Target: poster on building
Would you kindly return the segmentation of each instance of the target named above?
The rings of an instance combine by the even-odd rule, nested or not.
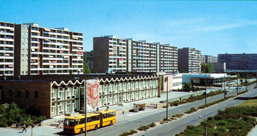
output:
[[[86,88],[87,94],[86,92],[87,98],[87,111],[95,111],[97,106],[98,106],[99,98],[99,80],[97,79],[89,79],[91,80],[87,80],[86,83]]]

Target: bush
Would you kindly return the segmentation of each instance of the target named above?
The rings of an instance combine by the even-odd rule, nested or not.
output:
[[[213,117],[208,117],[207,120],[213,120]]]
[[[128,132],[124,132],[118,136],[127,136],[131,134]]]
[[[147,126],[152,127],[156,126],[156,124],[152,122],[152,123]]]
[[[196,135],[196,136],[200,135],[204,135],[204,128],[205,124],[207,125],[207,129],[208,135],[219,136],[226,136],[243,135],[247,135],[248,132],[254,127],[252,123],[256,120],[254,118],[250,117],[257,109],[256,107],[230,107],[232,108],[227,108],[223,111],[219,110],[217,115],[213,117],[209,117],[208,116],[206,124],[204,121],[200,123],[201,124],[195,127],[193,126],[188,126],[186,130],[178,135],[184,136],[185,135]]]
[[[227,132],[227,128],[224,126],[219,126],[217,129],[217,131],[222,132]]]
[[[132,130],[131,129],[130,134],[134,134],[138,132],[136,130]]]
[[[13,102],[10,104],[6,103],[1,105],[0,110],[1,111],[3,116],[1,117],[0,118],[0,127],[6,127],[6,125],[9,126],[13,124],[16,124],[16,126],[20,126],[21,125],[24,123],[27,125],[30,125],[34,123],[38,123],[46,119],[46,117],[44,116],[32,116],[31,118],[31,115],[27,114],[25,109],[21,109]]]
[[[142,126],[136,129],[140,131],[145,131],[151,127],[147,126]]]
[[[195,128],[196,127],[192,125],[188,125],[187,128],[187,129],[191,130]]]
[[[190,110],[189,110],[184,113],[189,113],[187,114],[197,111],[196,108],[192,107],[191,106]]]

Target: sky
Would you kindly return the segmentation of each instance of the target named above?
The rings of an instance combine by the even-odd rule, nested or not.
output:
[[[93,37],[99,37],[105,35],[114,35],[118,38],[133,38],[136,40],[146,40],[149,42],[160,42],[163,44],[170,44],[179,48],[186,47],[200,49],[203,55],[210,55],[215,56],[226,53],[257,53],[257,48],[255,48],[257,44],[257,1],[189,1],[149,0],[118,0],[57,0],[0,0],[0,20],[6,22],[21,24],[22,23],[29,23],[33,22],[38,23],[40,27],[54,28],[61,27],[67,27],[69,31],[82,32],[84,36],[84,51],[88,51],[93,50]]]

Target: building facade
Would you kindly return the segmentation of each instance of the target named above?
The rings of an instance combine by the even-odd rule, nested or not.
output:
[[[178,49],[178,68],[180,71],[178,72],[182,73],[186,72],[187,73],[201,73],[201,51],[199,50],[194,49],[196,48],[181,48],[183,49]]]
[[[226,69],[231,70],[257,70],[257,54],[218,54],[218,62],[225,62],[226,64]]]
[[[229,81],[230,77],[230,75],[228,75],[225,73],[183,73],[182,76],[182,83],[185,83],[193,81],[195,85],[199,85],[203,86],[205,85],[205,81],[206,81],[206,85],[208,85],[208,86],[212,84],[219,83],[221,83],[225,81]]]
[[[93,68],[93,51],[85,51],[84,53],[84,57],[88,58],[85,60],[85,61],[89,67],[92,72]]]
[[[218,62],[218,58],[214,56],[206,55],[202,55],[201,57],[201,61],[207,64],[211,63],[215,63]]]
[[[20,80],[4,80],[0,80],[0,103],[10,103],[13,101],[21,107],[25,107],[27,109],[35,110],[39,111],[41,115],[45,115],[48,119],[54,116],[63,115],[67,113],[71,113],[75,111],[79,112],[83,112],[84,108],[84,94],[85,90],[84,85],[84,81],[95,78],[99,78],[100,82],[99,91],[99,107],[104,107],[108,105],[116,105],[119,103],[123,103],[156,97],[160,97],[159,76],[141,76],[131,75],[123,76],[113,75],[111,76],[101,75],[43,75],[43,76],[40,75],[36,76],[20,76]]]
[[[7,76],[12,76],[14,73],[14,68],[13,70],[14,64],[14,30],[15,24],[11,23],[4,22],[0,21],[0,76],[6,75]]]
[[[50,28],[40,27],[35,23],[27,23],[15,25],[15,62],[14,73],[16,75],[37,75],[60,74],[77,74],[83,70],[83,34],[81,33],[68,31],[68,28],[58,28],[54,29]]]
[[[182,74],[178,74],[178,73],[176,74],[171,74],[169,75],[165,74],[161,76],[163,76],[162,81],[163,79],[163,91],[167,91],[167,87],[169,91],[174,90],[182,89]],[[165,78],[168,78],[168,81],[165,80]]]
[[[93,71],[97,73],[114,72],[158,72],[175,73],[177,69],[178,64],[177,59],[177,47],[171,46],[168,44],[154,43],[150,43],[144,40],[140,41],[136,41],[132,38],[128,39],[119,39],[114,36],[110,35],[111,36],[94,37],[93,44],[94,44],[93,63]]]

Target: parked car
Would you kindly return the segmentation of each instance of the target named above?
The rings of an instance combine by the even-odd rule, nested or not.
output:
[[[237,87],[234,89],[241,89],[241,87]]]

